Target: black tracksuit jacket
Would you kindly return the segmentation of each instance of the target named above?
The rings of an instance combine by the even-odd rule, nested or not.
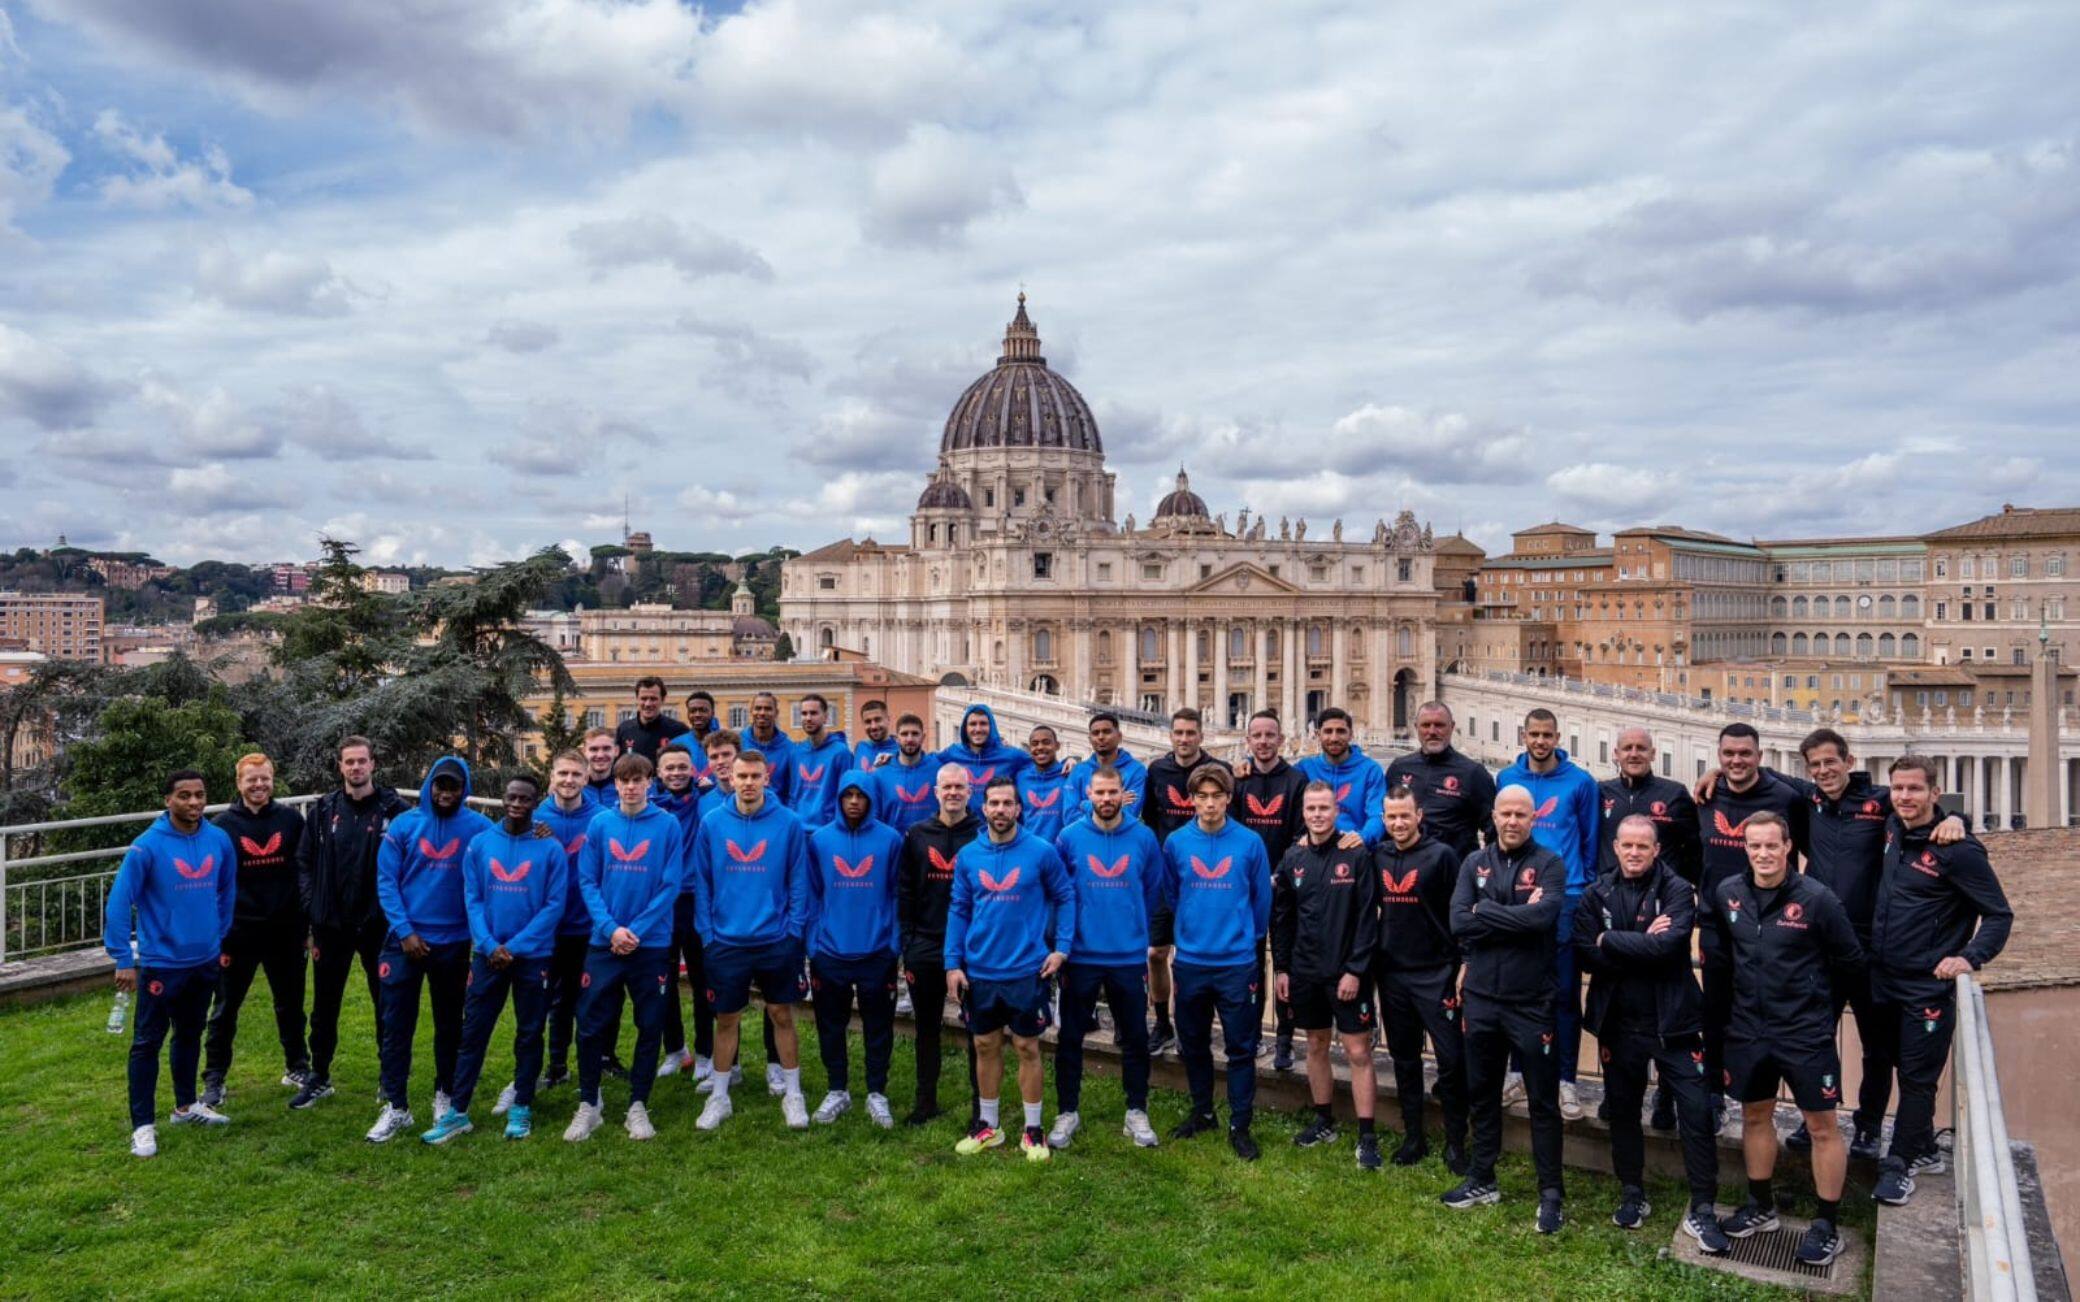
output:
[[[1982,844],[1973,835],[1943,847],[1928,839],[1934,824],[1909,830],[1895,817],[1890,825],[1884,867],[1871,926],[1872,988],[1877,998],[1891,1002],[1934,1002],[1953,993],[1952,983],[1934,977],[1933,969],[1945,956],[1962,956],[1977,970],[2000,953],[2009,936],[2014,916]]]
[[[1345,974],[1366,978],[1372,962],[1378,927],[1377,878],[1372,870],[1369,849],[1362,845],[1346,850],[1337,846],[1341,833],[1333,829],[1326,845],[1305,837],[1290,846],[1274,871],[1270,928],[1274,971],[1311,983],[1332,983]]]
[[[1578,901],[1572,937],[1578,966],[1591,975],[1583,1025],[1601,1040],[1615,1035],[1620,986],[1640,983],[1652,988],[1657,1035],[1664,1041],[1702,1031],[1701,994],[1692,967],[1690,948],[1695,918],[1694,891],[1664,862],[1657,862],[1637,881],[1626,879],[1620,869],[1605,874],[1586,889]],[[1659,935],[1647,935],[1648,926],[1665,914],[1672,925]]]
[[[1493,844],[1474,851],[1461,865],[1452,900],[1451,928],[1465,955],[1465,991],[1502,1002],[1529,1003],[1554,999],[1557,920],[1565,903],[1566,865],[1557,855],[1530,839],[1512,852]]]

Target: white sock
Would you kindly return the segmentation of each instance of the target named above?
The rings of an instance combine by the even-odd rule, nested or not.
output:
[[[999,1099],[991,1097],[979,1099],[980,1119],[984,1125],[994,1129],[999,1126]]]
[[[1043,1103],[1024,1103],[1025,1125],[1029,1128],[1038,1128],[1042,1123]]]
[[[790,1069],[783,1068],[782,1073],[785,1091],[789,1095],[801,1095],[800,1068]]]
[[[727,1100],[729,1096],[732,1072],[726,1070],[718,1070],[711,1079],[714,1083],[711,1093],[712,1097]]]

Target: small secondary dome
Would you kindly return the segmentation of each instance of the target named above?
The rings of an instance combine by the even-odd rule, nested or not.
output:
[[[964,511],[973,511],[972,500],[967,492],[952,478],[943,465],[921,494],[917,504],[918,510],[941,509]]]
[[[1176,488],[1159,502],[1154,519],[1159,521],[1169,518],[1208,518],[1210,514],[1204,500],[1191,491],[1187,473],[1181,466],[1176,479]]]

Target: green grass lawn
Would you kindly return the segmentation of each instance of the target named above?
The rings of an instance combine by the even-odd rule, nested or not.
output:
[[[161,1072],[161,1156],[144,1162],[129,1157],[123,1069],[128,1038],[105,1033],[106,995],[0,1011],[1,1296],[42,1298],[105,1295],[586,1296],[712,1293],[765,1297],[926,1298],[961,1296],[1710,1297],[1759,1295],[1745,1284],[1658,1259],[1685,1200],[1674,1182],[1656,1183],[1651,1228],[1629,1235],[1607,1223],[1617,1188],[1610,1179],[1569,1171],[1569,1227],[1548,1241],[1531,1228],[1535,1196],[1527,1157],[1505,1158],[1502,1205],[1456,1214],[1435,1201],[1452,1181],[1439,1162],[1366,1174],[1354,1166],[1350,1133],[1331,1151],[1294,1149],[1295,1118],[1261,1114],[1262,1162],[1245,1167],[1213,1136],[1139,1152],[1118,1135],[1122,1099],[1116,1081],[1099,1077],[1085,1089],[1085,1128],[1075,1148],[1045,1166],[1026,1164],[1012,1147],[967,1160],[952,1153],[966,1113],[958,1048],[948,1055],[949,1116],[923,1130],[876,1131],[857,1108],[836,1126],[792,1134],[755,1078],[737,1090],[738,1112],[717,1135],[698,1135],[691,1080],[662,1080],[651,1101],[659,1138],[637,1145],[618,1128],[626,1088],[607,1086],[609,1125],[583,1146],[560,1141],[575,1098],[567,1087],[538,1099],[535,1138],[505,1143],[487,1109],[511,1064],[502,1033],[474,1116],[480,1130],[440,1149],[401,1140],[379,1148],[361,1140],[377,1111],[368,1008],[356,980],[335,1077],[340,1092],[307,1114],[287,1111],[263,981],[248,1000],[223,1131],[167,1127],[171,1084]],[[423,1025],[412,1088],[420,1122],[430,1121],[430,1036]],[[893,1092],[899,1115],[910,1099],[910,1043],[899,1037]],[[1162,1131],[1183,1117],[1182,1096],[1158,1091],[1150,1110]],[[812,1108],[824,1083],[811,1051],[803,1075]]]

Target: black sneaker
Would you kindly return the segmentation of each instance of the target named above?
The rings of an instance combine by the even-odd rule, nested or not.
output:
[[[1723,1256],[1731,1252],[1731,1242],[1721,1227],[1713,1206],[1694,1207],[1686,1217],[1682,1227],[1698,1244],[1701,1252],[1709,1256]]]
[[[1153,1057],[1160,1054],[1170,1047],[1175,1038],[1173,1029],[1170,1025],[1158,1023],[1151,1030],[1149,1040],[1149,1054]]]
[[[1809,1152],[1812,1147],[1812,1139],[1807,1125],[1802,1121],[1798,1126],[1783,1142],[1787,1150],[1798,1152]]]
[[[1914,1179],[1906,1163],[1898,1157],[1887,1157],[1881,1162],[1877,1181],[1873,1189],[1872,1196],[1875,1201],[1892,1206],[1904,1206],[1909,1202],[1916,1188]]]
[[[1600,1101],[1595,1114],[1597,1120],[1607,1123],[1611,1120],[1611,1107],[1607,1092]]]
[[[1915,1175],[1929,1174],[1933,1175],[1945,1173],[1948,1169],[1947,1159],[1939,1148],[1932,1148],[1926,1152],[1909,1160],[1906,1165],[1909,1173]]]
[[[1228,1135],[1230,1147],[1238,1158],[1246,1162],[1253,1162],[1259,1159],[1260,1150],[1249,1128],[1230,1128]]]
[[[1455,1210],[1464,1210],[1481,1205],[1498,1203],[1501,1197],[1498,1185],[1492,1180],[1479,1180],[1469,1177],[1458,1186],[1440,1196],[1440,1201],[1446,1206]]]
[[[296,1090],[300,1090],[308,1080],[311,1074],[307,1066],[295,1066],[286,1069],[280,1082],[282,1086]]]
[[[1730,1238],[1746,1238],[1760,1232],[1769,1231],[1779,1228],[1779,1218],[1774,1208],[1766,1208],[1750,1200],[1732,1214],[1719,1222],[1722,1232]]]
[[[1297,1147],[1308,1148],[1335,1142],[1338,1137],[1338,1130],[1333,1121],[1322,1118],[1317,1114],[1295,1138],[1294,1142]]]
[[[1650,1124],[1653,1129],[1664,1132],[1674,1131],[1677,1127],[1677,1119],[1674,1099],[1670,1091],[1664,1086],[1657,1086],[1654,1098]]]
[[[1841,1239],[1833,1223],[1824,1219],[1816,1219],[1811,1224],[1797,1246],[1795,1257],[1800,1264],[1810,1267],[1823,1267],[1833,1262],[1841,1250]]]
[[[553,1089],[569,1083],[571,1079],[570,1073],[566,1070],[557,1070],[550,1072],[543,1077],[538,1086],[538,1092]]]
[[[905,1117],[903,1122],[906,1126],[914,1128],[926,1125],[941,1115],[942,1111],[935,1102],[919,1101]]]
[[[1448,1141],[1444,1153],[1443,1161],[1449,1173],[1464,1177],[1470,1169],[1470,1160],[1464,1145],[1452,1143]]]
[[[226,1092],[224,1079],[220,1077],[206,1078],[198,1102],[214,1109],[222,1105]]]
[[[1356,1158],[1357,1164],[1362,1170],[1373,1171],[1381,1169],[1383,1163],[1376,1134],[1362,1134],[1358,1137]]]
[[[1879,1160],[1881,1153],[1881,1136],[1878,1128],[1867,1128],[1857,1127],[1849,1151],[1851,1158],[1856,1160],[1873,1161]]]
[[[1291,1071],[1294,1065],[1293,1042],[1291,1036],[1279,1036],[1276,1041],[1273,1057],[1273,1069],[1281,1073]]]
[[[611,1057],[602,1065],[602,1071],[604,1075],[617,1081],[624,1081],[628,1080],[629,1068],[616,1057]]]
[[[313,1106],[319,1101],[333,1094],[335,1089],[327,1077],[312,1074],[288,1102],[288,1107],[295,1110],[304,1110]]]
[[[1535,1223],[1539,1234],[1550,1235],[1558,1233],[1564,1225],[1565,1221],[1561,1195],[1556,1191],[1545,1191],[1541,1196]]]
[[[1620,1204],[1612,1216],[1612,1223],[1622,1229],[1637,1230],[1644,1225],[1651,1214],[1651,1204],[1643,1190],[1637,1187],[1625,1187],[1622,1191]]]
[[[1419,1163],[1428,1156],[1429,1150],[1427,1140],[1421,1133],[1411,1131],[1405,1137],[1394,1153],[1391,1160],[1396,1166],[1411,1166]]]
[[[1193,1113],[1171,1130],[1170,1139],[1179,1141],[1187,1140],[1218,1128],[1217,1116],[1210,1112],[1203,1114]]]

